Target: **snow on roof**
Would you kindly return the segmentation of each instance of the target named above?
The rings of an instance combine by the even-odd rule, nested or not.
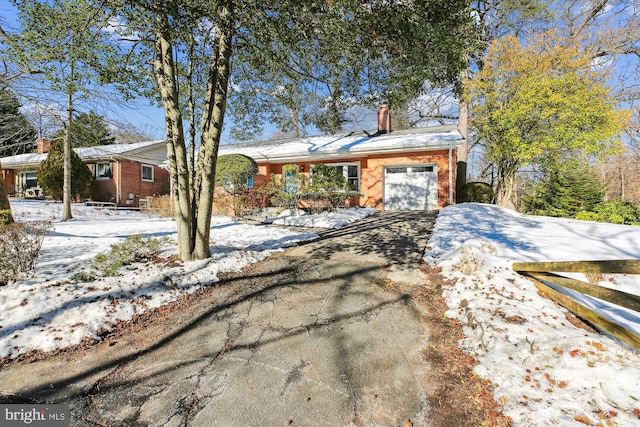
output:
[[[41,162],[47,158],[47,154],[33,153],[28,153],[7,157],[1,158],[0,161],[3,169],[8,169],[12,168],[25,166],[30,165],[37,165]]]
[[[74,151],[83,159],[97,158],[125,154],[129,154],[145,150],[146,149],[157,146],[164,146],[165,140],[159,140],[155,141],[149,141],[126,144],[116,144],[88,147],[78,148]]]
[[[281,162],[301,160],[355,157],[369,154],[441,149],[454,148],[463,144],[464,139],[455,125],[442,126],[395,131],[385,134],[369,134],[365,132],[354,132],[345,134],[309,137],[243,144],[220,145],[219,155],[232,154],[243,154],[252,158],[257,162],[266,161],[277,163]]]
[[[116,144],[79,148],[73,149],[84,162],[90,161],[109,160],[116,158],[126,158],[138,161],[159,164],[166,160],[166,152],[164,149],[165,140],[159,140],[157,141],[149,141],[127,144]],[[0,159],[3,168],[7,169],[10,168],[35,166],[47,158],[47,154],[33,153],[29,153],[7,157]]]

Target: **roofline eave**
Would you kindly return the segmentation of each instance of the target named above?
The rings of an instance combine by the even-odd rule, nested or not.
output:
[[[320,161],[345,159],[352,158],[360,158],[380,154],[401,154],[422,151],[447,150],[453,148],[457,148],[464,144],[464,139],[458,139],[449,143],[436,145],[405,147],[403,148],[393,147],[377,149],[355,150],[348,150],[320,153],[300,153],[284,156],[277,156],[261,155],[242,153],[252,158],[259,163],[275,163],[280,164],[289,162],[302,163],[311,163],[315,160]]]

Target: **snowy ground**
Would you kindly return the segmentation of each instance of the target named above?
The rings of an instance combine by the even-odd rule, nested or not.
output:
[[[458,318],[465,326],[461,346],[480,360],[474,372],[494,383],[496,400],[504,405],[504,413],[513,419],[515,426],[616,425],[627,426],[640,425],[640,355],[606,337],[577,328],[567,321],[564,309],[538,294],[537,289],[531,281],[515,273],[510,266],[517,261],[542,261],[626,259],[640,259],[640,227],[623,226],[545,217],[526,216],[494,206],[475,204],[461,204],[446,208],[440,214],[425,254],[425,261],[440,265],[445,275],[455,282],[444,291],[450,309],[446,316]],[[640,334],[640,314],[606,307],[603,303],[592,300],[583,302],[601,313],[615,318]],[[602,285],[640,295],[640,276],[611,275],[604,278]]]
[[[465,204],[448,207],[441,212],[425,253],[425,261],[442,266],[444,274],[456,283],[444,290],[450,309],[446,316],[459,318],[466,326],[462,347],[478,357],[477,374],[495,383],[495,396],[516,426],[613,425],[640,425],[640,355],[608,338],[577,328],[567,321],[564,309],[539,295],[533,283],[511,271],[512,262],[523,261],[640,258],[640,228],[553,218],[525,216],[490,205]],[[175,239],[175,223],[171,220],[128,211],[99,210],[79,205],[74,206],[74,220],[60,223],[62,205],[35,201],[12,201],[13,214],[18,221],[48,219],[54,221],[54,231],[46,237],[36,268],[29,277],[0,289],[0,357],[14,357],[31,349],[51,350],[78,343],[85,337],[96,338],[99,331],[148,308],[162,305],[217,279],[219,273],[236,271],[298,241],[316,238],[314,234],[302,234],[276,228],[240,224],[223,217],[214,218],[212,229],[212,260],[179,265],[148,268],[140,265],[124,270],[121,275],[85,283],[77,283],[68,279],[98,253],[107,251],[111,245],[130,235],[137,234]],[[337,227],[372,212],[368,210],[346,210],[332,216],[308,216],[295,220],[295,225]],[[640,295],[640,277],[610,276],[603,284]],[[636,330],[640,329],[638,315],[623,311],[611,312]],[[167,256],[176,252],[175,245],[169,245],[162,255]],[[599,303],[590,301],[591,306],[606,311]],[[291,217],[283,221],[294,225]]]

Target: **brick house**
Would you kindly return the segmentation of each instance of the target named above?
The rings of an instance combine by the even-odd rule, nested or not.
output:
[[[271,174],[281,175],[283,165],[296,163],[299,171],[308,174],[314,165],[321,163],[337,167],[349,183],[363,195],[357,202],[360,206],[370,206],[379,210],[437,210],[455,202],[455,193],[457,148],[465,142],[455,125],[441,126],[392,131],[388,113],[384,107],[379,111],[377,132],[353,132],[344,134],[301,138],[243,144],[221,145],[218,155],[233,154],[242,154],[252,158],[258,163],[259,172],[251,184],[256,187],[267,183]]]
[[[169,193],[169,172],[159,166],[167,159],[165,140],[123,144],[116,144],[92,147],[77,148],[73,149],[93,173],[96,183],[93,199],[97,201],[112,202],[120,206],[139,207],[139,200],[154,195]],[[0,158],[8,194],[19,196],[38,196],[41,191],[37,182],[37,171],[40,164],[47,156],[49,143],[41,138],[38,142],[38,152]]]

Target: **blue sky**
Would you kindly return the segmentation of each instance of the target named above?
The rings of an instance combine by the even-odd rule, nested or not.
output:
[[[97,102],[95,108],[91,107],[98,113],[116,122],[130,124],[143,132],[153,139],[161,139],[165,137],[164,122],[164,113],[162,109],[151,105],[149,101],[145,99],[139,99],[133,102],[107,102],[103,101]],[[0,21],[5,29],[9,31],[15,31],[18,27],[18,21],[17,11],[10,1],[6,0],[0,0]],[[21,99],[24,108],[28,111],[31,107],[27,99]],[[54,110],[53,105],[50,109]]]

